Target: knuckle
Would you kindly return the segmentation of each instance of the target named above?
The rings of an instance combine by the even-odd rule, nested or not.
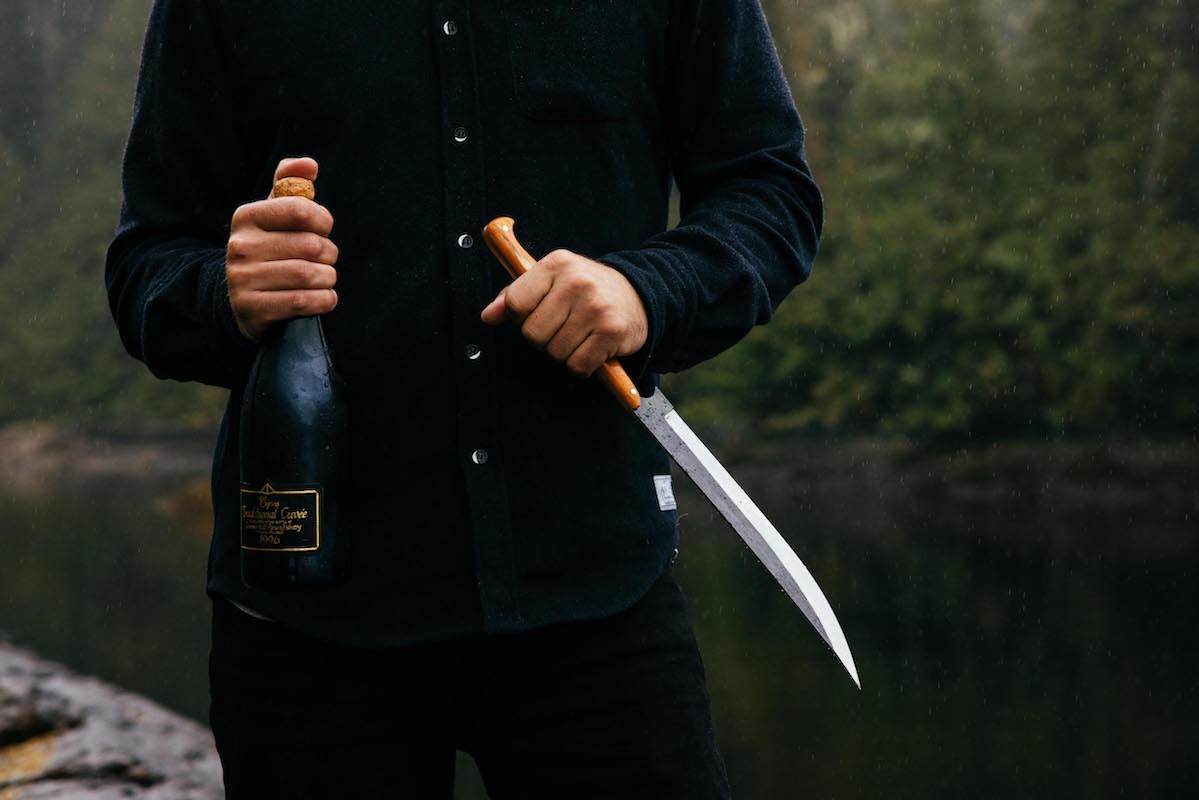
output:
[[[236,227],[252,223],[256,215],[257,203],[247,203],[239,206],[234,211],[231,222],[232,227]]]
[[[319,231],[326,236],[331,232],[334,225],[334,220],[331,213],[323,206],[313,203],[314,224]]]
[[[624,327],[620,319],[612,314],[602,314],[596,324],[594,330],[599,335],[610,338],[618,337],[624,333]]]
[[[577,377],[586,377],[590,374],[592,370],[588,368],[589,359],[576,353],[566,363],[566,367],[571,373]]]
[[[294,263],[280,263],[277,268],[277,274],[281,282],[286,282],[286,288],[303,289],[311,288],[312,277],[309,265],[302,262]]]
[[[557,272],[562,270],[570,265],[570,252],[563,249],[556,249],[547,254],[539,263],[539,266]]]
[[[577,297],[586,293],[592,284],[588,276],[581,270],[576,267],[562,269],[558,281],[566,287],[573,295]]]
[[[242,313],[247,310],[246,293],[238,289],[230,288],[229,295],[229,299],[230,305],[235,312]]]
[[[506,298],[506,303],[509,310],[517,315],[524,316],[531,312],[535,306],[521,294],[510,291]]]
[[[300,256],[308,261],[319,261],[324,253],[325,249],[324,239],[316,234],[312,233],[299,234],[297,241],[297,248]]]
[[[538,342],[539,334],[535,320],[531,316],[521,325],[521,332],[524,337],[531,342],[536,343]]]
[[[262,293],[249,290],[244,290],[230,293],[230,303],[237,315],[252,321],[269,317],[270,305]]]
[[[583,313],[597,324],[604,319],[608,310],[606,304],[594,293],[590,292],[586,292],[575,302]]]
[[[330,289],[336,284],[336,271],[329,267],[324,267],[312,270],[311,281],[314,288],[326,289]]]
[[[303,315],[308,312],[310,305],[307,293],[302,291],[293,291],[289,294],[288,301],[288,309],[291,314],[298,316]]]
[[[227,257],[231,260],[240,260],[248,258],[251,254],[251,247],[249,241],[243,236],[239,234],[232,234],[227,243]]]
[[[332,226],[332,216],[324,207],[304,198],[293,198],[295,202],[294,219],[303,229],[324,235],[330,231]]]
[[[564,362],[570,354],[563,343],[551,342],[546,349],[547,354],[556,361],[560,362]]]
[[[274,230],[286,230],[299,224],[303,210],[297,201],[299,198],[285,196],[271,199],[265,201],[266,207],[263,213],[265,225]]]
[[[289,198],[291,207],[290,213],[295,221],[306,229],[310,230],[316,227],[318,215],[313,203],[304,198]]]
[[[248,272],[245,268],[230,264],[226,264],[226,283],[231,298],[241,293],[243,284],[247,282],[248,276]]]

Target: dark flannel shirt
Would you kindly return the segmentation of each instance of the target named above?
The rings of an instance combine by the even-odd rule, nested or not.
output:
[[[524,245],[537,256],[566,247],[623,272],[642,298],[649,320],[648,343],[625,363],[647,395],[661,373],[680,370],[717,354],[769,319],[786,294],[810,272],[822,221],[822,201],[805,161],[803,131],[758,0],[253,0],[156,0],[149,23],[123,171],[124,204],[105,270],[110,302],[125,347],[159,377],[232,388],[216,448],[212,480],[215,516],[207,589],[319,638],[357,645],[390,645],[499,632],[612,614],[632,604],[668,566],[677,542],[675,511],[660,509],[653,476],[669,474],[669,459],[649,434],[594,381],[580,381],[523,340],[515,327],[488,328],[478,316],[508,278],[480,240],[480,228],[494,216],[511,215]],[[239,334],[226,296],[224,247],[235,208],[266,195],[278,160],[301,153],[319,159],[318,200],[334,214],[340,304],[324,320],[334,359],[349,388],[353,574],[342,586],[273,593],[244,586],[239,573],[238,399],[256,347]],[[681,192],[681,224],[666,231],[672,178]]]

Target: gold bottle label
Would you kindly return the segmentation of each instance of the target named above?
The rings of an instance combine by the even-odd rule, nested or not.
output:
[[[241,548],[246,550],[290,552],[318,550],[320,542],[320,490],[315,488],[277,490],[267,483],[258,489],[241,487]]]

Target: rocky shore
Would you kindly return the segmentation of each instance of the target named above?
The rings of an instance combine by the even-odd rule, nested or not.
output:
[[[0,800],[217,800],[223,797],[220,765],[209,730],[146,699],[42,659],[21,648],[0,642]]]
[[[0,427],[0,483],[14,493],[52,493],[60,487],[99,481],[121,481],[134,480],[172,482],[187,481],[206,476],[210,467],[216,431],[208,428],[179,428],[155,425],[114,427],[63,426],[35,423],[15,423]]]

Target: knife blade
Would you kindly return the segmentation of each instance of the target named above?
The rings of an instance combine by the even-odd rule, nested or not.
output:
[[[841,627],[826,597],[806,566],[770,521],[680,416],[660,389],[644,399],[617,359],[611,359],[596,372],[602,381],[626,409],[634,414],[729,523],[805,616],[838,658],[859,689],[860,681],[853,657]],[[515,280],[538,263],[516,239],[513,218],[499,216],[483,228],[483,237],[491,251]]]

